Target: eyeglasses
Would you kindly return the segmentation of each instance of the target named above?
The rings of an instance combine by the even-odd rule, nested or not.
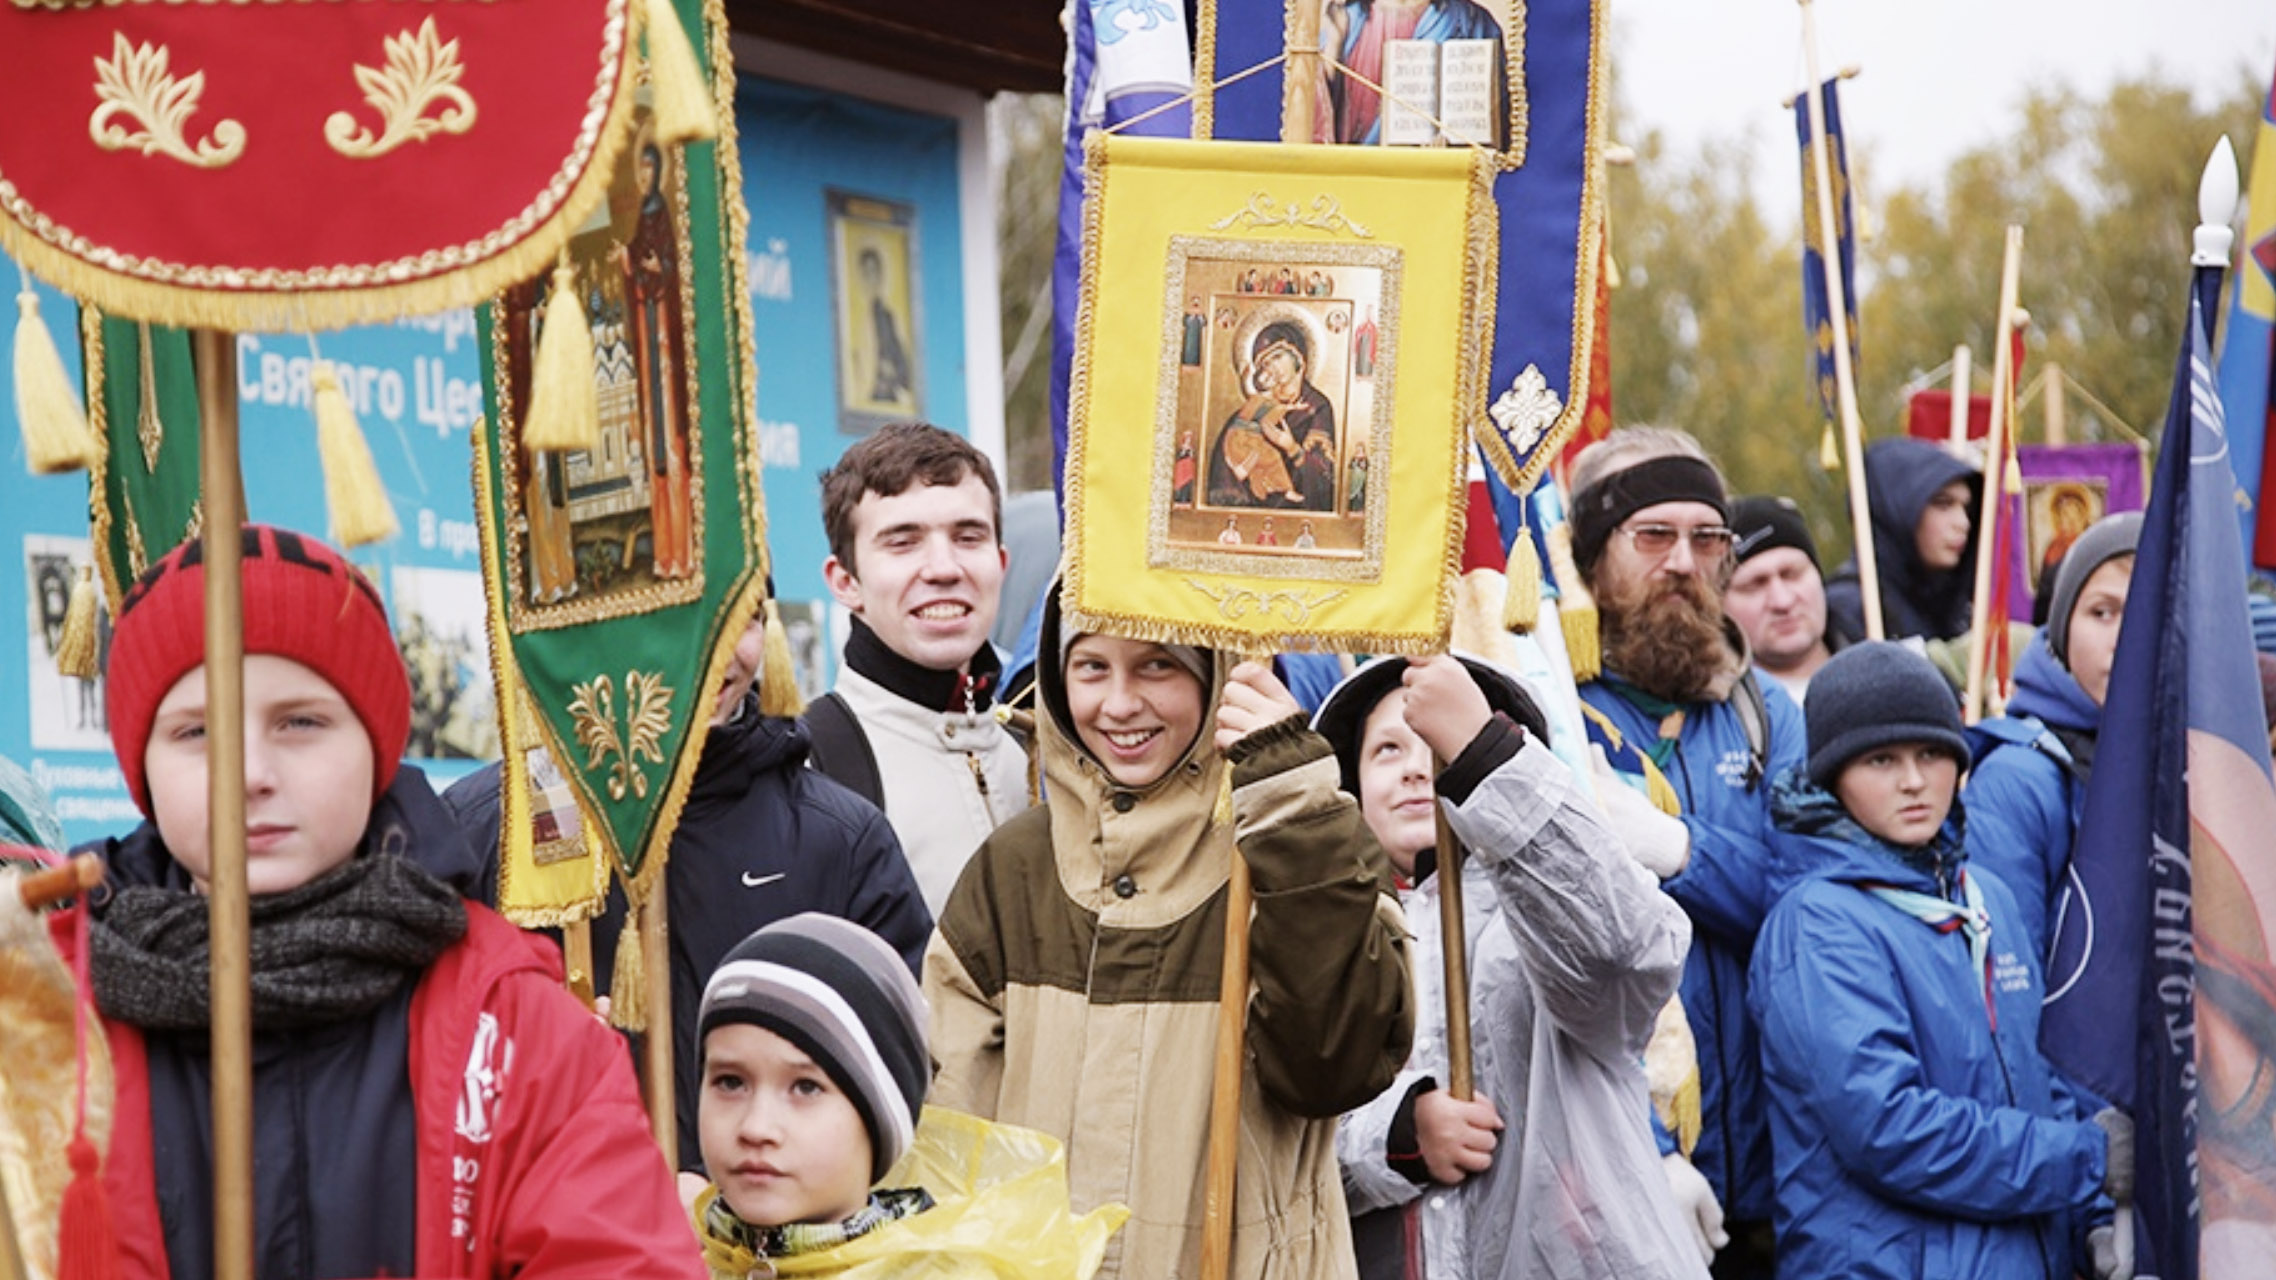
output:
[[[1685,530],[1663,523],[1640,523],[1621,526],[1615,531],[1627,535],[1638,554],[1656,559],[1670,555],[1680,539],[1687,539],[1694,559],[1710,565],[1720,560],[1729,552],[1734,540],[1734,530],[1723,526],[1700,526]]]

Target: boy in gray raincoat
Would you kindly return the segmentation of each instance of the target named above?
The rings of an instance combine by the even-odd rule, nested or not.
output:
[[[1391,1089],[1346,1116],[1336,1139],[1348,1198],[1366,1236],[1384,1240],[1391,1262],[1362,1260],[1362,1275],[1404,1280],[1705,1277],[1704,1227],[1695,1232],[1678,1209],[1651,1133],[1642,1054],[1658,1012],[1675,991],[1690,938],[1690,922],[1601,819],[1573,773],[1546,748],[1546,722],[1515,679],[1473,659],[1379,660],[1347,679],[1324,702],[1315,727],[1336,748],[1344,781],[1399,874],[1413,943],[1417,1017],[1416,1046]],[[1474,1100],[1454,1100],[1441,1086],[1448,1058],[1434,817],[1440,808],[1467,852],[1462,874],[1469,963]]]

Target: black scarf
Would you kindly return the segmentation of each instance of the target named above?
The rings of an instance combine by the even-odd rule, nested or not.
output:
[[[953,713],[978,713],[990,709],[1002,664],[990,643],[984,641],[962,671],[940,671],[923,667],[891,649],[865,622],[855,617],[844,650],[845,665],[900,697],[931,710]]]
[[[362,856],[289,892],[253,898],[250,905],[252,1017],[258,1030],[280,1030],[322,1026],[361,1016],[376,1008],[466,933],[465,906],[456,893],[410,861],[391,855]],[[90,970],[100,1012],[145,1030],[198,1030],[210,1026],[208,900],[195,893],[146,885],[120,888],[93,924]]]

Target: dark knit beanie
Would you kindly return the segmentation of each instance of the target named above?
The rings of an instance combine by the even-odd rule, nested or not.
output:
[[[1584,573],[1592,570],[1613,531],[1638,510],[1665,502],[1694,501],[1708,505],[1727,520],[1729,510],[1721,475],[1711,463],[1689,455],[1653,456],[1606,475],[1574,496],[1570,515],[1576,564]]]
[[[851,1101],[871,1138],[873,1183],[882,1177],[907,1149],[930,1081],[926,1005],[902,957],[868,928],[837,917],[809,912],[772,923],[751,934],[726,955],[705,988],[699,1014],[699,1040],[720,1025],[743,1023],[776,1033],[808,1055]]]
[[[1734,500],[1728,520],[1734,533],[1733,562],[1739,565],[1764,552],[1781,547],[1793,548],[1805,553],[1814,567],[1822,568],[1814,541],[1803,514],[1791,498],[1773,495],[1750,495]]]
[[[374,800],[393,782],[409,733],[410,691],[405,667],[378,593],[366,577],[333,548],[308,535],[260,524],[242,528],[243,652],[289,658],[316,672],[339,692],[362,723],[372,745]],[[105,676],[108,720],[115,751],[130,794],[146,817],[152,811],[144,771],[148,741],[158,706],[183,676],[204,664],[204,543],[202,538],[178,546],[144,574],[127,593],[116,618]]]
[[[2078,536],[2056,569],[2046,625],[2049,652],[2068,669],[2067,641],[2071,615],[2087,580],[2103,564],[2118,557],[2135,553],[2141,536],[2144,516],[2139,511],[2103,517]]]
[[[1405,657],[1385,657],[1374,660],[1341,681],[1328,693],[1314,719],[1314,730],[1329,743],[1338,758],[1344,792],[1358,796],[1358,776],[1365,725],[1378,703],[1390,692],[1402,687],[1402,677],[1409,664]],[[1506,715],[1537,741],[1549,741],[1548,722],[1518,678],[1484,660],[1456,654],[1495,711]]]
[[[1926,743],[1943,748],[1963,764],[1969,759],[1957,695],[1928,658],[1901,644],[1884,640],[1854,644],[1835,654],[1811,679],[1804,705],[1810,780],[1829,790],[1847,763],[1874,748],[1903,743]]]

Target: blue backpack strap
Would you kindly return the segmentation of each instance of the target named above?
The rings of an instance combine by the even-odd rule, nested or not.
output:
[[[1971,766],[1980,765],[1991,752],[2006,744],[2030,747],[2048,756],[2061,766],[2066,774],[2072,771],[2073,761],[2067,748],[2041,721],[2031,717],[2000,717],[1980,722],[1966,730],[1971,750]]]

